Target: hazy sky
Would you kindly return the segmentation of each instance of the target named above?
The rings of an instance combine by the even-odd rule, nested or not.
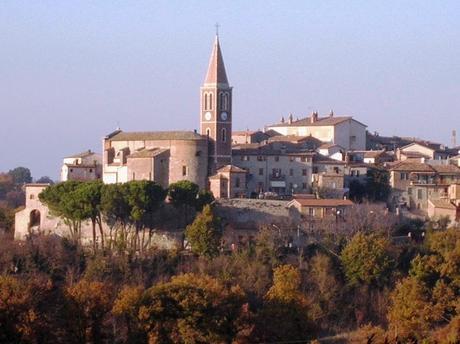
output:
[[[46,174],[57,179],[62,157],[90,148],[101,152],[101,138],[119,126],[124,130],[148,131],[199,128],[199,88],[203,80],[212,46],[215,22],[219,22],[221,45],[230,83],[234,88],[234,129],[256,129],[277,121],[291,112],[300,118],[317,109],[321,114],[333,109],[337,115],[351,115],[368,125],[369,129],[387,135],[417,136],[450,144],[452,129],[460,129],[460,1],[380,1],[329,1],[325,0],[279,1],[232,0],[222,1],[152,1],[0,0],[0,172],[22,165],[29,167],[36,178]]]

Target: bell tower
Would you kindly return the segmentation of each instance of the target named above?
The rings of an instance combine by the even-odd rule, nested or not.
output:
[[[223,166],[231,163],[231,156],[232,115],[232,87],[229,86],[217,33],[216,35],[205,80],[200,90],[201,97],[200,106],[200,130],[202,135],[208,136],[209,140],[209,173],[214,174],[217,169]]]

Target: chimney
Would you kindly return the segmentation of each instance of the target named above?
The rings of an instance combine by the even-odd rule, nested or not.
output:
[[[311,124],[312,123],[316,123],[314,122],[318,121],[318,112],[312,112],[310,119]]]

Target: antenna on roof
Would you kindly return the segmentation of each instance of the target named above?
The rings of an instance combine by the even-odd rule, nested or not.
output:
[[[116,124],[117,124],[116,130],[121,130],[119,121],[118,120]]]

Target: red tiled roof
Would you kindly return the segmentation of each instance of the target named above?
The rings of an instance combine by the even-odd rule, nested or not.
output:
[[[225,172],[242,173],[246,173],[246,170],[243,169],[233,165],[226,165],[216,171],[218,172]]]

